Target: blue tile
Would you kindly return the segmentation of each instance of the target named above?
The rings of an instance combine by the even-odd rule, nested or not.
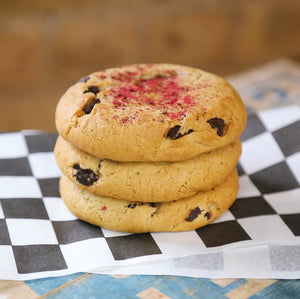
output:
[[[164,294],[174,299],[197,298],[205,298],[210,299],[227,298],[221,294],[223,288],[213,283],[212,283],[210,279],[204,279],[183,277],[171,276],[158,276],[134,275],[123,278],[116,278],[109,275],[92,275],[90,276],[78,281],[71,285],[48,297],[52,299],[58,298],[62,298],[66,299],[71,298],[109,298],[131,298],[137,298],[137,294],[151,287],[154,287]]]
[[[104,299],[109,298],[138,298],[137,294],[151,287],[153,287],[173,299],[200,298],[213,299],[226,298],[225,294],[248,282],[244,279],[239,279],[224,287],[222,287],[214,283],[209,279],[201,278],[194,278],[174,276],[168,276],[134,275],[119,278],[108,275],[94,275],[84,277],[67,286],[63,287],[57,292],[47,297],[51,299],[62,298],[91,298],[91,299],[100,297]],[[278,280],[277,282],[259,292],[251,297],[252,299],[265,298],[300,298],[300,280]],[[83,273],[78,273],[66,276],[40,279],[26,281],[28,286],[39,295],[42,295],[61,286],[85,274]]]
[[[26,284],[35,292],[39,295],[42,295],[69,282],[77,278],[78,277],[83,275],[83,273],[76,273],[74,274],[65,276],[55,277],[45,278],[25,281]]]
[[[221,293],[224,294],[226,294],[235,289],[245,284],[246,282],[247,284],[247,280],[245,279],[238,279],[234,281],[228,285],[224,287],[222,287]]]
[[[216,299],[227,298],[222,293],[222,287],[215,284],[209,279],[199,278],[192,278],[186,277],[170,276],[167,281],[163,281],[160,285],[153,286],[171,298],[179,299],[182,298],[197,298]]]
[[[209,279],[172,276],[133,275],[119,278],[108,275],[94,275],[82,277],[82,279],[64,287],[59,291],[46,298],[52,299],[63,298],[103,298],[103,299],[110,298],[138,298],[137,295],[151,287],[155,288],[164,294],[174,299],[199,298],[213,299],[226,298],[225,294],[248,282],[244,279],[238,279],[227,286],[222,287],[214,283]],[[300,280],[280,280],[251,297],[252,299],[265,298],[300,298]],[[83,273],[78,273],[72,275],[26,281],[30,288],[38,294],[42,295],[67,283],[83,275]]]
[[[249,298],[253,299],[268,298],[272,299],[283,298],[288,298],[299,299],[300,297],[300,280],[278,280],[273,284],[267,287]]]

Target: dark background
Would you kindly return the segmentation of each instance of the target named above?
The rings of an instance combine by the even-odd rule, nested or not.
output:
[[[82,1],[34,0],[14,1],[0,1],[0,131],[9,131],[25,129],[39,129],[55,131],[54,118],[55,106],[63,92],[80,77],[103,68],[141,62],[167,62],[193,66],[225,76],[254,67],[284,56],[300,62],[300,1],[284,0],[247,1],[231,0],[224,1],[168,0],[135,0],[123,1],[119,0],[107,1],[92,0]]]

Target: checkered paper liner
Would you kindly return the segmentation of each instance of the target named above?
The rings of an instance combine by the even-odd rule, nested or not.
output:
[[[113,269],[113,272],[138,265],[173,259],[177,264],[183,261],[193,260],[193,257],[217,257],[224,261],[227,250],[263,245],[274,246],[268,251],[267,260],[276,268],[275,258],[289,248],[294,261],[291,268],[286,264],[280,267],[286,267],[285,272],[291,271],[300,275],[300,248],[300,106],[289,106],[263,111],[249,118],[246,129],[241,138],[243,143],[243,151],[238,168],[239,172],[240,188],[236,202],[227,212],[208,226],[190,232],[131,234],[111,231],[97,227],[81,221],[68,211],[59,195],[58,184],[61,173],[56,164],[53,149],[57,135],[33,131],[27,131],[0,134],[0,279],[28,279],[60,275],[93,269]]]
[[[136,264],[127,266],[109,267],[102,267],[90,270],[91,273],[99,274],[122,275],[140,274],[143,275],[174,275],[192,277],[219,278],[247,278],[264,279],[268,278],[285,279],[298,279],[300,276],[300,266],[299,262],[300,254],[300,243],[293,243],[262,244],[255,246],[248,246],[206,253],[200,253],[183,257],[173,258],[156,262],[152,262],[141,264]]]

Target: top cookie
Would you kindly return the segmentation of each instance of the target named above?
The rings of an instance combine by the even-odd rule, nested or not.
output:
[[[93,73],[87,77],[81,79],[67,90],[58,103],[56,111],[56,124],[58,132],[68,141],[78,148],[97,157],[119,161],[176,161],[185,160],[228,144],[238,137],[242,132],[246,124],[246,110],[239,96],[232,86],[221,77],[190,67],[167,64],[140,64],[114,68]]]

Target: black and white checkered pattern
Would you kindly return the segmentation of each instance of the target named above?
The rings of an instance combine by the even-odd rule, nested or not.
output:
[[[255,245],[263,243],[300,242],[300,109],[298,105],[282,108],[263,111],[249,118],[246,130],[242,136],[243,150],[238,169],[240,176],[240,188],[237,201],[229,210],[212,224],[194,231],[175,233],[152,233],[139,235],[109,231],[78,220],[66,207],[59,196],[58,183],[61,173],[56,164],[53,149],[57,135],[31,131],[0,134],[0,278],[7,279],[18,276],[24,279],[35,277],[29,274],[40,273],[38,277],[81,271],[99,267],[112,267],[131,264],[141,260],[145,261],[203,254],[246,245]]]

